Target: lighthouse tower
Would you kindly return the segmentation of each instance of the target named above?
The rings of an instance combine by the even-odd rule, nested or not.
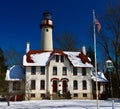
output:
[[[40,25],[41,31],[41,50],[46,50],[44,51],[48,50],[46,51],[52,51],[53,49],[53,45],[52,34],[53,24],[51,18],[51,14],[48,12],[44,12],[43,14],[43,18]]]

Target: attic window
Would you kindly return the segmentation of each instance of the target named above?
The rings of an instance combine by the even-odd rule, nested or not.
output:
[[[56,62],[59,62],[59,55],[54,56],[56,57]]]
[[[65,56],[61,55],[61,62],[64,62],[64,57]]]

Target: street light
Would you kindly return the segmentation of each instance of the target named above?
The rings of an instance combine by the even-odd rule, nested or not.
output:
[[[114,103],[113,94],[112,83],[111,74],[113,71],[113,62],[111,60],[107,60],[106,63],[106,69],[109,73],[110,81],[110,88],[112,101],[112,109],[114,109]]]

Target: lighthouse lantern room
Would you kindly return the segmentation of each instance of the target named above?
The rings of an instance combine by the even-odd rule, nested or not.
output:
[[[48,11],[43,13],[43,18],[40,25],[41,31],[41,50],[48,51],[52,51],[53,49],[53,42],[52,35],[53,23],[51,19],[51,15]]]

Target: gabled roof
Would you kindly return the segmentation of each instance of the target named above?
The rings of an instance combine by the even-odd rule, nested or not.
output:
[[[89,58],[87,56],[80,52],[71,52],[58,50],[54,51],[41,51],[31,50],[33,51],[29,51],[25,56],[24,54],[23,61],[23,65],[26,66],[45,66],[50,62],[54,55],[58,54],[61,55],[65,56],[74,67],[93,67],[91,63],[90,62]]]
[[[26,66],[46,66],[48,61],[50,60],[50,56],[51,52],[47,51],[42,51],[38,50],[40,51],[33,50],[31,51],[30,51],[25,55],[23,57],[23,65]]]
[[[5,80],[8,81],[18,81],[24,79],[25,79],[25,74],[24,67],[20,65],[15,65],[13,66],[7,70],[6,75],[6,76]]]
[[[67,54],[68,58],[74,67],[93,67],[93,66],[90,62],[89,58],[87,56],[80,52],[69,52],[67,51],[63,53]]]

